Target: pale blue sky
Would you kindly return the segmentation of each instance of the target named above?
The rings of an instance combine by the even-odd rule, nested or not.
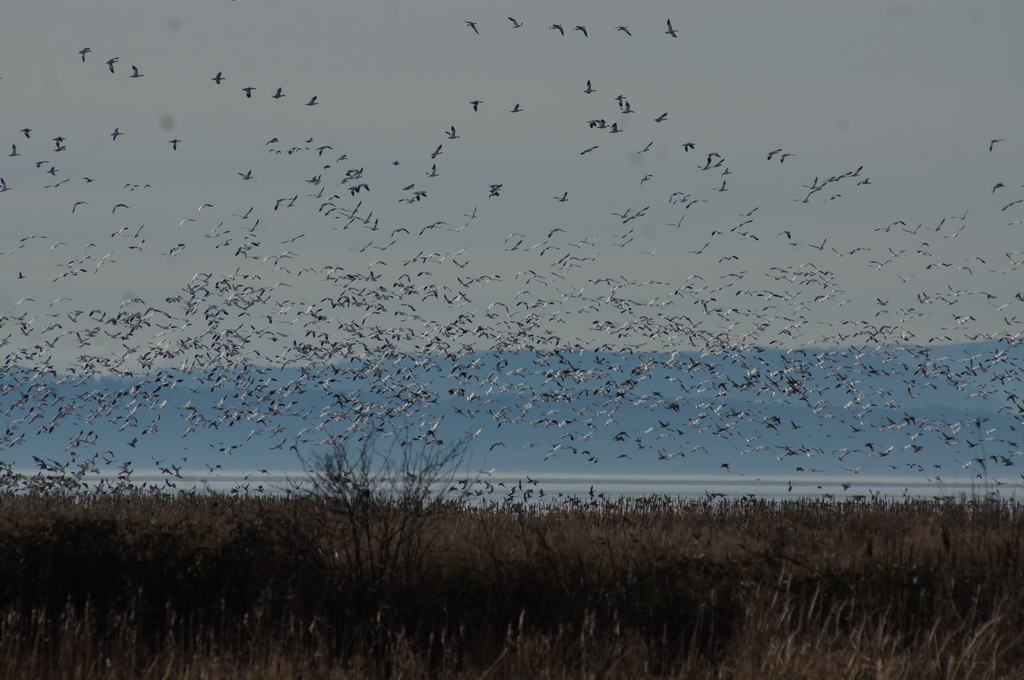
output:
[[[795,345],[827,341],[835,322],[914,308],[898,324],[915,343],[956,333],[952,312],[919,302],[950,289],[963,292],[956,315],[974,317],[967,334],[1004,332],[1017,287],[1006,253],[1017,249],[1024,206],[1002,207],[1024,195],[1020,148],[1024,9],[1015,3],[863,3],[759,2],[651,3],[629,8],[613,3],[489,3],[277,3],[237,2],[126,3],[25,2],[7,9],[0,33],[4,149],[17,144],[20,157],[0,156],[0,174],[11,189],[0,197],[6,251],[39,234],[5,259],[0,310],[8,315],[66,295],[65,308],[106,308],[137,296],[155,307],[199,272],[232,270],[241,227],[261,219],[253,272],[292,286],[288,300],[308,305],[327,294],[314,275],[295,276],[301,267],[362,269],[377,259],[376,271],[393,281],[421,250],[442,261],[429,263],[434,282],[457,290],[456,276],[499,275],[456,311],[481,311],[496,300],[515,303],[527,270],[542,273],[546,297],[581,289],[606,276],[663,282],[630,292],[634,302],[661,298],[703,276],[706,300],[773,288],[770,266],[832,271],[838,295],[812,309],[797,301],[774,312],[790,319],[807,318],[794,336],[776,334],[786,321],[747,338]],[[378,231],[323,218],[318,209],[334,193],[338,210],[373,211]],[[352,196],[338,181],[356,167],[372,190]],[[559,280],[547,273],[570,250],[586,258]],[[802,204],[806,186],[862,167],[861,174],[829,185]],[[286,274],[261,259],[288,251],[294,252]],[[460,232],[421,229],[440,220],[456,230],[476,208],[477,216]],[[69,296],[70,277],[52,281],[86,254]],[[619,123],[618,136],[586,124],[594,118]],[[899,219],[921,233],[876,231]],[[726,159],[721,168],[699,171],[711,151]],[[782,164],[765,159],[777,147],[795,155]],[[290,210],[273,211],[277,198],[301,197]],[[690,299],[674,311],[691,315],[702,305]],[[648,209],[628,224],[612,214]],[[417,189],[428,193],[419,203],[399,203]],[[674,191],[707,203],[672,203]],[[67,151],[53,153],[57,135],[67,137]],[[634,113],[624,114],[614,96],[624,95]],[[502,184],[501,196],[488,198],[490,184]],[[669,17],[681,37],[664,34]],[[119,57],[112,75],[104,62]]]

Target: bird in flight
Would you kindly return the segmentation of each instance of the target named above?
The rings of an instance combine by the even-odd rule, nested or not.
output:
[[[478,105],[484,102],[481,100],[474,100],[470,102],[473,107],[474,112],[478,111]]]
[[[312,106],[317,105],[317,96],[313,96],[310,101],[305,104],[307,106]]]
[[[211,78],[215,83],[219,85],[225,79],[221,72],[218,72],[215,77]]]
[[[279,87],[276,92],[272,97],[276,99],[282,98],[285,96],[282,92],[282,88]]]
[[[519,103],[518,102],[510,112],[512,113],[521,112],[522,110]]]
[[[115,128],[115,129],[112,134],[111,132],[111,137],[116,141],[117,137],[124,134],[119,132],[119,128]]]
[[[623,25],[624,26],[616,26],[616,30],[622,31],[623,32],[630,36],[632,36],[631,32],[629,31],[628,27]]]
[[[562,25],[560,24],[554,24],[549,27],[549,30],[558,30],[564,37],[564,29]]]
[[[591,80],[587,80],[587,88],[583,91],[588,94],[589,94],[597,91],[591,87]]]
[[[132,65],[131,67],[133,71],[133,74],[129,77],[133,78],[136,78],[143,77],[144,74],[141,74],[136,66]]]
[[[107,61],[106,63],[111,73],[115,72],[114,68],[114,64],[118,62],[119,60],[120,59],[115,57]]]
[[[519,28],[525,25],[521,22],[517,22],[514,18],[510,17],[508,17],[511,22],[513,23],[513,27],[515,28]]]
[[[479,31],[477,27],[477,22],[469,21],[465,21],[465,24],[472,28],[476,34],[477,33],[479,36]]]
[[[85,63],[85,59],[86,55],[92,51],[90,48],[86,47],[78,52],[81,56],[82,62]]]
[[[246,96],[247,98],[251,98],[251,93],[257,89],[254,87],[246,87],[241,89],[246,92]]]
[[[172,149],[175,150],[177,149],[177,144],[181,142],[181,140],[179,139],[173,139],[168,142],[172,144]]]
[[[989,149],[990,153],[993,149],[993,148],[996,143],[1006,141],[1003,139],[994,139],[990,141]]]
[[[572,30],[576,31],[580,31],[586,36],[584,37],[588,37],[588,33],[586,27],[582,25],[578,25]]]
[[[667,29],[665,33],[672,36],[672,37],[677,38],[678,36],[678,31],[672,27],[670,18],[667,22]]]

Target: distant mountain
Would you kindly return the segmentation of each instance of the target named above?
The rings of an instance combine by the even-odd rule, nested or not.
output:
[[[208,373],[173,371],[83,379],[8,366],[0,375],[0,407],[6,419],[0,459],[19,469],[35,468],[35,457],[58,464],[96,457],[98,467],[109,470],[128,461],[133,470],[226,469],[301,469],[302,463],[339,442],[356,445],[360,437],[449,445],[466,438],[474,469],[657,474],[916,475],[927,478],[1008,470],[1021,456],[1020,368],[1024,355],[1021,345],[1006,340],[937,347],[818,348],[789,351],[766,349],[711,353],[491,352],[439,357],[396,354],[388,358],[293,368],[248,367]]]

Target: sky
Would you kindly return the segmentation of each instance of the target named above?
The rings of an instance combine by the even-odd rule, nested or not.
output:
[[[7,363],[89,371],[224,366],[240,361],[285,366],[310,360],[294,343],[309,342],[311,318],[350,354],[372,354],[393,345],[411,353],[500,348],[566,347],[666,351],[738,346],[839,347],[879,343],[934,345],[1016,337],[1022,320],[1018,262],[1024,262],[1024,125],[1021,121],[1024,7],[1014,2],[844,3],[726,1],[686,3],[424,3],[235,1],[85,4],[42,0],[9,5],[0,29],[0,244],[0,312]],[[244,350],[208,348],[212,317],[246,338]],[[375,339],[338,339],[347,323],[378,328]],[[89,330],[128,324],[139,321],[130,335]]]

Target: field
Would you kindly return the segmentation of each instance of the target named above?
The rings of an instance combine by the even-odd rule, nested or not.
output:
[[[1018,504],[998,499],[883,502],[639,499],[612,502],[598,496],[547,504],[386,501],[327,495],[260,497],[138,494],[12,495],[0,498],[0,676],[30,678],[808,678],[1020,678],[1024,628],[1024,514]]]

